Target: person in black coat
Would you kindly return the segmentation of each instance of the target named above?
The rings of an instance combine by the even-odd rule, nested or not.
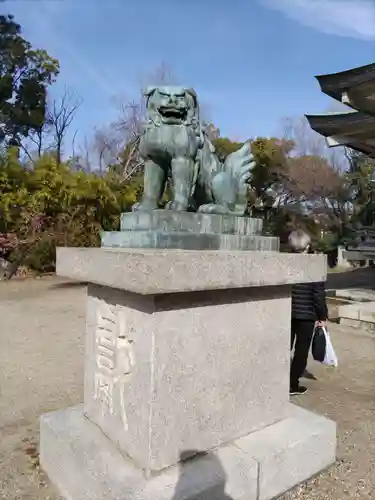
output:
[[[326,301],[325,282],[319,282],[317,283],[310,283],[296,284],[292,286],[291,336],[291,351],[294,347],[294,352],[291,363],[290,376],[290,395],[296,395],[303,394],[307,391],[306,387],[300,385],[299,380],[305,371],[309,352],[314,330],[316,324],[320,326],[325,326],[328,314]],[[311,245],[311,239],[309,235],[301,230],[295,230],[289,236],[289,245],[292,251],[298,253],[309,253]]]

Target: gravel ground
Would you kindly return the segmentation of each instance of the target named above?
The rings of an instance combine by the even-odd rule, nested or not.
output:
[[[84,301],[85,287],[67,283],[55,278],[47,278],[38,280],[18,280],[0,285],[0,499],[59,500],[58,494],[38,466],[38,418],[41,413],[76,404],[83,400],[83,342],[85,305]],[[317,500],[374,499],[375,486],[375,335],[331,324],[330,328],[340,362],[340,368],[336,370],[313,364],[309,367],[320,380],[307,382],[311,392],[296,399],[300,405],[330,417],[338,423],[339,435],[338,458],[337,464],[323,474],[283,496],[282,500],[312,499]]]

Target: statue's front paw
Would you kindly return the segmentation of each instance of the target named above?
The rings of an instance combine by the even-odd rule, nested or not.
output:
[[[198,210],[198,212],[202,213],[213,214],[225,215],[230,213],[230,211],[229,207],[223,205],[213,204],[204,204],[206,205],[201,205]]]
[[[165,208],[169,210],[176,211],[187,211],[188,207],[188,203],[183,203],[175,201],[172,201],[168,202]]]
[[[135,212],[139,212],[137,211],[144,212],[156,210],[159,208],[157,203],[153,201],[149,200],[143,200],[143,201],[136,203],[132,206],[132,211]]]

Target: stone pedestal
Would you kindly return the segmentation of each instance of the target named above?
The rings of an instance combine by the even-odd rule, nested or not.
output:
[[[206,214],[186,212],[176,212],[165,210],[155,210],[157,211],[142,213],[122,213],[120,231],[108,232],[103,232],[101,238],[102,248],[147,248],[201,250],[232,250],[279,251],[279,238],[270,236],[262,236],[262,219],[226,215]]]
[[[276,329],[274,318],[282,316],[289,306],[287,291],[280,288],[202,292],[192,297],[190,293],[146,297],[130,295],[121,291],[93,285],[88,288],[87,335],[87,361],[85,379],[85,414],[141,468],[147,472],[162,469],[177,463],[181,452],[187,450],[208,450],[270,424],[284,417],[288,404],[288,352],[279,353],[279,345],[289,333],[288,321],[280,321]],[[259,364],[263,352],[268,352],[267,357]],[[98,317],[102,323],[104,327],[98,327]]]
[[[137,499],[167,500],[271,499],[335,462],[335,429],[333,422],[295,407],[289,403],[290,296],[292,283],[324,280],[326,271],[325,256],[280,254],[275,252],[98,249],[60,248],[57,257],[57,271],[59,275],[88,282],[84,405],[46,415],[41,419],[41,464],[65,498],[75,500],[97,499],[120,500]]]

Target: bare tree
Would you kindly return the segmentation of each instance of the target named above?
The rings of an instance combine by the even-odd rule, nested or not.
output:
[[[142,168],[143,164],[139,156],[138,148],[146,113],[146,105],[145,98],[143,94],[143,88],[150,84],[160,85],[163,84],[171,84],[175,81],[171,70],[168,64],[162,63],[155,71],[140,79],[140,86],[142,90],[136,99],[127,99],[126,96],[118,96],[113,98],[112,101],[117,110],[117,118],[110,124],[95,130],[90,149],[90,157],[95,156],[94,165],[102,172],[110,165],[117,166],[116,170],[124,181],[129,179]]]
[[[117,130],[115,130],[110,126],[108,127],[103,127],[100,129],[96,129],[94,133],[93,146],[93,150],[97,156],[97,164],[99,168],[100,172],[104,172],[107,166],[119,162],[118,156],[119,154],[119,146],[121,143],[121,139],[120,135]]]
[[[81,99],[77,97],[70,91],[66,89],[60,99],[51,101],[48,104],[44,122],[40,128],[35,130],[19,144],[21,149],[31,164],[35,164],[36,160],[41,157],[44,152],[55,150],[57,163],[60,164],[62,160],[63,146],[66,134],[74,119],[76,112],[82,101]],[[75,136],[73,139],[73,148],[75,148]]]
[[[81,170],[87,172],[91,172],[93,169],[92,150],[92,146],[91,141],[88,140],[87,136],[84,136],[83,143],[84,144],[80,143],[76,149],[75,143],[75,139],[73,139],[73,151],[72,158],[74,162],[76,170]]]
[[[305,214],[317,216],[329,226],[341,234],[349,215],[349,193],[345,175],[348,165],[344,148],[329,148],[324,137],[311,129],[305,117],[291,117],[282,119],[281,126],[282,137],[293,143],[293,149],[289,155],[288,166],[282,184],[283,190],[288,199],[302,207]],[[338,109],[335,105],[334,112]],[[332,106],[329,111],[332,112]],[[338,110],[342,111],[342,107]]]
[[[345,155],[345,150],[341,147],[329,148],[324,137],[318,133],[311,129],[308,122],[305,117],[286,117],[281,120],[281,133],[283,138],[294,143],[293,155],[297,155],[308,156],[308,155],[326,158],[335,169],[344,170],[347,168],[347,161]]]
[[[143,168],[143,163],[139,155],[139,143],[146,115],[146,101],[142,91],[149,85],[172,85],[176,83],[171,67],[163,61],[156,69],[140,78],[140,93],[136,98],[130,99],[124,95],[112,97],[112,101],[117,111],[117,118],[108,125],[95,129],[90,146],[85,148],[85,154],[96,168],[103,172],[111,165],[124,181],[130,178]]]
[[[324,218],[331,228],[335,228],[341,234],[344,226],[347,222],[350,214],[350,194],[348,184],[345,177],[341,171],[333,166],[326,158],[315,155],[300,155],[289,159],[289,167],[283,183],[285,191],[290,194],[290,198],[296,201],[303,206],[307,213],[309,212]]]
[[[121,112],[118,121],[113,124],[117,134],[117,136],[121,138],[121,149],[117,157],[121,165],[122,175],[124,180],[130,177],[141,167],[142,163],[139,156],[139,143],[143,127],[143,123],[145,119],[145,102],[142,94],[140,101],[139,102],[133,101],[121,106]]]
[[[159,65],[150,72],[145,74],[141,75],[139,79],[141,91],[141,99],[143,96],[143,90],[146,86],[151,85],[176,85],[177,81],[172,68],[170,64],[163,60]]]
[[[47,123],[49,123],[51,128],[51,132],[53,139],[53,145],[56,152],[56,158],[57,164],[61,164],[62,158],[64,141],[68,130],[75,116],[77,110],[83,101],[70,91],[66,89],[61,98],[52,102],[47,113]]]
[[[47,116],[42,126],[29,135],[22,143],[22,148],[24,152],[30,161],[34,164],[36,159],[40,158],[44,152],[48,151],[51,147],[51,124]]]
[[[281,121],[282,138],[294,142],[294,148],[293,150],[295,155],[309,155],[322,156],[326,151],[326,146],[323,137],[318,134],[311,129],[307,121],[304,117],[284,117]]]

